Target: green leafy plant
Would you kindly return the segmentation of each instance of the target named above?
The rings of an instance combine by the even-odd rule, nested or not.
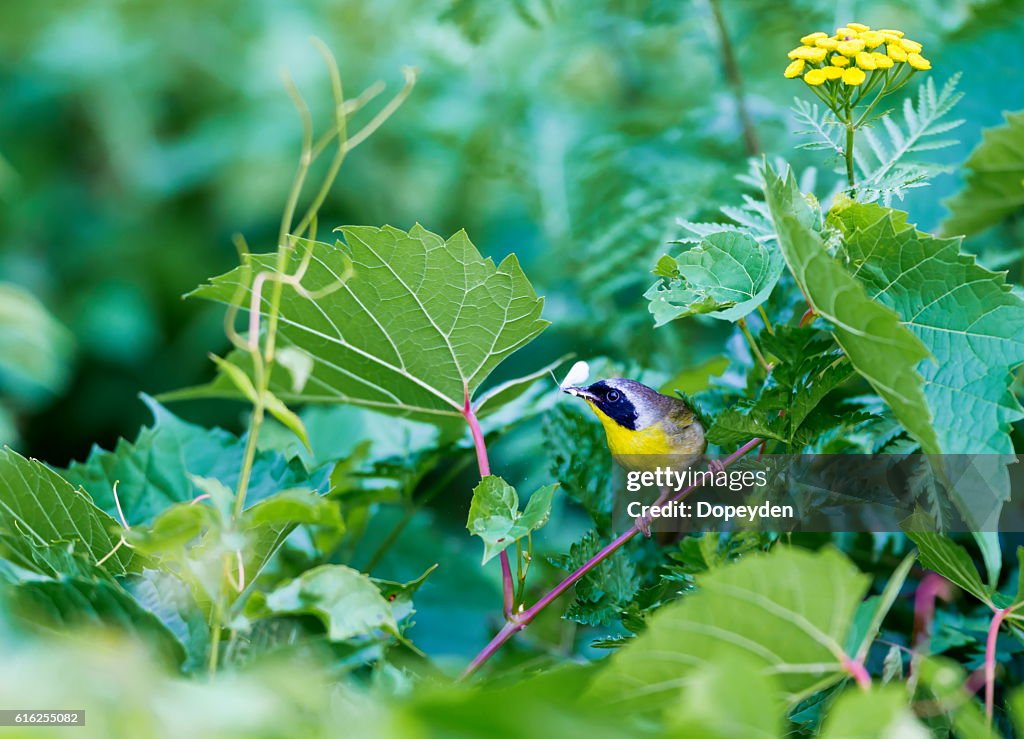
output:
[[[791,156],[837,155],[839,170],[765,157],[743,164],[766,139],[733,35],[744,11],[714,2],[706,10],[743,152],[704,176],[708,188],[695,198],[660,169],[680,136],[654,131],[646,108],[622,116],[605,138],[569,129],[543,105],[528,105],[543,146],[503,163],[521,180],[532,166],[543,173],[539,205],[551,252],[487,258],[506,244],[493,230],[432,232],[423,226],[340,226],[330,242],[320,235],[325,203],[351,152],[401,114],[425,115],[412,94],[418,73],[382,104],[379,85],[347,98],[334,57],[318,42],[331,87],[328,129],[319,133],[306,100],[285,77],[302,125],[299,162],[275,238],[264,253],[236,237],[240,263],[188,293],[224,311],[224,342],[203,383],[142,399],[153,419],[134,436],[58,469],[4,447],[0,456],[0,641],[12,647],[0,673],[4,695],[28,705],[83,705],[102,736],[156,733],[155,716],[184,716],[202,704],[205,733],[439,735],[737,736],[990,735],[1021,722],[1021,551],[1014,562],[990,526],[961,537],[933,530],[976,509],[955,489],[956,455],[979,455],[997,514],[1011,492],[1009,468],[1023,415],[1014,374],[1024,361],[1024,301],[1006,274],[989,270],[959,235],[940,237],[910,223],[921,186],[947,169],[916,160],[917,153],[948,147],[959,78],[908,86],[932,66],[901,32],[853,24],[803,37],[784,76],[802,79],[818,102],[796,102],[794,126],[810,136]],[[697,405],[719,468],[754,464],[753,453],[924,455],[905,482],[928,507],[901,534],[783,533],[734,530],[648,538],[616,508],[620,483],[601,428],[548,383],[565,349],[585,353],[601,377],[633,376]],[[951,200],[944,232],[974,232],[1016,217],[1018,117],[1014,113],[971,154],[965,190]],[[58,323],[27,293],[0,290],[0,324],[14,303],[31,321],[8,330],[0,371],[52,394],[62,383],[70,342]],[[562,76],[558,93],[574,105],[630,83],[595,47]],[[497,10],[459,1],[443,15],[477,43],[485,43]],[[214,428],[188,421],[186,401],[206,407],[214,399],[245,410],[243,427]],[[657,40],[663,12],[679,31],[694,19],[681,7],[630,20],[630,33]],[[560,8],[515,3],[520,25],[531,28],[559,24]],[[615,346],[630,332],[656,337],[634,353]],[[696,484],[665,493],[672,503],[692,495]],[[111,696],[139,707],[123,720]],[[646,141],[637,167],[629,139]]]

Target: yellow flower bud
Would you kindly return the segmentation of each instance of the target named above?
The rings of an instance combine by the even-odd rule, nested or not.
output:
[[[891,43],[887,45],[887,52],[889,57],[896,62],[903,62],[907,60],[907,52],[899,45]]]
[[[864,41],[858,38],[845,41],[840,41],[837,45],[837,50],[839,53],[849,57],[855,56],[856,54],[864,49],[865,45]]]
[[[823,38],[827,38],[828,34],[821,32],[816,32],[800,38],[801,43],[807,45],[812,45],[819,39]]]
[[[843,72],[843,82],[850,86],[857,86],[863,83],[866,78],[865,72],[856,67],[850,67]]]
[[[843,37],[857,37],[857,31],[849,27],[840,27],[836,29],[836,37],[843,41]]]
[[[879,29],[878,32],[884,35],[891,35],[897,38],[901,38],[904,36],[904,32],[898,30],[890,29]]]
[[[786,68],[784,72],[785,78],[790,79],[800,76],[803,72],[806,62],[800,58],[791,62]]]
[[[817,38],[814,43],[817,47],[829,50],[835,50],[838,42],[835,38],[827,37],[825,38]]]
[[[835,80],[840,79],[843,75],[843,69],[839,67],[830,65],[822,68],[822,70],[827,80]]]
[[[878,69],[890,69],[894,64],[893,60],[885,54],[877,52],[871,52]]]
[[[860,37],[864,42],[868,49],[873,49],[881,45],[885,42],[885,37],[881,33],[874,31],[868,31],[860,34]]]
[[[860,69],[871,71],[877,69],[877,64],[872,53],[868,52],[859,52],[856,56],[856,64]]]
[[[919,54],[922,50],[922,45],[919,43],[905,38],[901,38],[898,43],[902,48],[908,52]]]
[[[815,68],[807,72],[803,79],[808,85],[815,86],[825,83],[826,77],[822,69]]]
[[[847,27],[855,31],[860,32],[870,31],[870,27],[866,25],[858,23],[848,23]]]
[[[913,69],[920,70],[927,70],[931,69],[931,62],[917,53],[910,53],[908,56],[908,62]]]
[[[848,59],[840,54],[834,54],[830,59],[832,65],[839,67],[845,67],[849,65],[849,59]]]

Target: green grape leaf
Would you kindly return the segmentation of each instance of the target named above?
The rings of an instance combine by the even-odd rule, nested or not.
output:
[[[826,715],[821,735],[823,739],[855,739],[861,737],[905,737],[909,739],[926,739],[933,734],[917,720],[909,704],[909,697],[903,685],[890,685],[871,689],[870,693],[858,690],[847,690],[838,699]]]
[[[619,548],[587,573],[575,584],[575,598],[562,617],[582,624],[610,626],[620,620],[622,612],[638,592],[640,583],[635,567],[625,550]],[[600,551],[603,546],[602,539],[596,531],[590,530],[578,541],[573,543],[567,555],[549,558],[552,564],[570,572],[577,570]]]
[[[133,527],[150,523],[158,514],[174,504],[191,501],[199,495],[193,477],[210,478],[233,490],[237,484],[245,449],[245,440],[221,429],[207,429],[184,421],[150,398],[142,396],[154,417],[152,425],[141,430],[135,441],[120,440],[112,452],[94,448],[85,462],[74,462],[63,474],[68,480],[85,488],[101,508],[114,515],[117,511],[111,488],[118,481],[118,496],[128,524]],[[327,490],[327,472],[322,469],[310,474],[298,459],[291,459],[272,451],[259,451],[254,461],[246,503],[251,505],[282,489],[305,486]]]
[[[723,231],[706,236],[699,244],[675,257],[675,272],[651,286],[645,294],[656,325],[660,326],[678,318],[701,314],[733,322],[745,317],[768,299],[784,268],[784,261],[778,249],[768,247],[742,232]],[[664,277],[669,266],[661,260],[658,267]]]
[[[863,376],[886,402],[910,434],[919,442],[926,453],[938,453],[940,448],[923,388],[923,380],[916,368],[929,354],[925,346],[909,329],[902,325],[896,313],[868,296],[863,285],[829,254],[821,235],[814,225],[816,217],[799,190],[791,172],[783,180],[769,166],[764,171],[766,183],[765,194],[783,253],[790,270],[816,313],[830,322],[833,336],[849,358],[855,370]]]
[[[832,212],[828,220],[843,232],[843,251],[857,279],[867,288],[868,295],[899,314],[902,324],[916,336],[935,358],[917,362],[916,371],[924,380],[923,390],[940,450],[946,454],[1013,454],[1013,446],[1009,437],[1010,424],[1024,417],[1024,411],[1011,390],[1013,369],[1024,362],[1024,302],[1012,290],[1004,273],[993,273],[976,264],[973,256],[960,253],[960,238],[940,239],[916,230],[906,222],[906,214],[875,205],[852,205]],[[964,434],[965,424],[975,431]]]
[[[985,129],[982,133],[982,141],[973,151],[963,166],[967,170],[964,188],[944,203],[951,213],[941,226],[944,235],[972,235],[999,222],[1008,216],[1024,208],[1024,111],[1004,112],[1006,125]]]
[[[558,484],[547,485],[537,490],[530,498],[525,509],[520,513],[518,495],[514,488],[498,476],[491,475],[483,478],[474,490],[466,527],[472,534],[481,538],[484,544],[483,564],[488,561],[508,547],[544,525],[549,517],[554,492]]]
[[[278,393],[283,401],[352,403],[440,425],[460,416],[467,398],[472,399],[483,382],[502,360],[534,339],[549,323],[540,318],[543,305],[513,254],[497,265],[482,257],[462,230],[446,240],[416,225],[408,233],[394,228],[341,227],[345,241],[334,244],[301,242],[293,254],[289,270],[297,270],[305,247],[312,248],[312,261],[302,283],[310,291],[322,291],[312,300],[291,289],[284,289],[280,309],[279,344],[305,352],[314,362],[302,393]],[[239,287],[249,295],[250,282],[240,283],[249,272],[240,267],[193,291],[193,295],[230,304]],[[250,258],[255,271],[272,269],[277,255],[255,255]],[[340,281],[350,261],[354,273],[348,280]],[[262,295],[267,310],[268,292]]]
[[[181,643],[154,614],[143,607],[133,596],[117,583],[106,579],[94,580],[77,577],[63,577],[58,580],[35,580],[4,588],[5,602],[16,616],[36,629],[65,634],[72,629],[116,629],[138,637],[166,659],[168,664],[178,666],[185,660],[185,649]]]
[[[981,601],[993,607],[993,590],[984,584],[972,559],[966,550],[947,536],[938,532],[908,530],[907,535],[918,547],[920,554],[920,562],[922,566],[935,572],[949,580]]]
[[[326,627],[329,640],[338,642],[369,635],[378,630],[398,636],[398,627],[390,603],[385,599],[380,590],[367,575],[344,565],[322,565],[306,571],[298,577],[280,585],[268,593],[255,592],[246,606],[246,615],[255,618],[282,615],[308,614],[318,617]]]
[[[77,550],[94,562],[101,560],[118,545],[120,523],[96,506],[85,491],[76,487],[39,461],[26,459],[7,447],[0,449],[0,533],[10,537],[23,537],[42,547],[61,542],[73,542]],[[131,550],[122,547],[102,565],[112,574],[123,575],[134,565]]]
[[[648,711],[662,709],[678,699],[679,687],[688,684],[694,669],[738,655],[751,659],[761,671],[775,676],[785,700],[792,705],[844,678],[844,647],[856,612],[870,582],[842,553],[830,548],[815,552],[777,545],[769,554],[752,554],[736,563],[714,569],[698,578],[699,590],[656,611],[649,620],[647,629],[612,656],[606,669],[596,678],[591,696],[624,711]]]
[[[695,669],[688,684],[680,689],[676,700],[669,705],[664,715],[669,737],[700,737],[704,739],[731,739],[738,737],[783,738],[785,707],[779,696],[777,681],[772,675],[759,671],[757,663],[740,655],[732,655],[720,661],[702,664]]]

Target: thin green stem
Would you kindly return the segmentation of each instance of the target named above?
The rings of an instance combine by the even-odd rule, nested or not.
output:
[[[751,350],[753,355],[760,366],[766,371],[770,371],[771,368],[761,351],[754,337],[750,331],[745,319],[739,319],[738,324]]]
[[[770,334],[774,335],[775,333],[774,327],[762,305],[758,305],[758,310],[766,329]]]
[[[848,120],[846,124],[846,142],[844,154],[846,166],[846,171],[849,187],[852,193],[855,189],[856,184],[855,171],[854,148],[855,126]]]

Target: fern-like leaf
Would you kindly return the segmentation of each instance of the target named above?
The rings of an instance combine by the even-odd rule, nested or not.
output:
[[[952,76],[939,91],[930,77],[919,87],[916,106],[911,98],[905,99],[902,108],[902,126],[890,112],[880,117],[873,127],[864,127],[859,130],[861,144],[855,148],[854,157],[860,176],[858,187],[858,200],[866,202],[881,200],[888,206],[894,198],[902,199],[906,190],[926,185],[928,179],[948,169],[944,166],[907,160],[911,154],[944,148],[955,144],[956,140],[935,138],[960,126],[965,121],[944,119],[963,95],[956,90],[960,75]]]

